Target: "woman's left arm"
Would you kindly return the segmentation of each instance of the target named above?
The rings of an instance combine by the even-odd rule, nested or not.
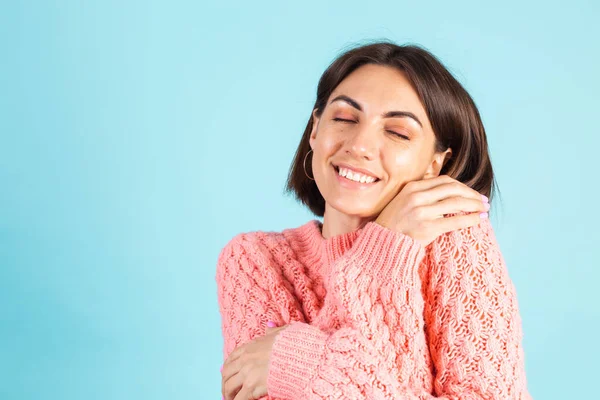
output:
[[[485,218],[479,225],[447,233],[437,238],[428,250],[429,277],[424,287],[426,301],[424,309],[425,325],[432,360],[435,366],[434,394],[460,399],[510,399],[529,400],[525,370],[525,360],[522,342],[523,332],[515,287],[509,275],[490,221]]]

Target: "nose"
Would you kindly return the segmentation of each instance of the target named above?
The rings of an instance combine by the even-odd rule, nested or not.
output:
[[[348,143],[346,152],[350,155],[356,158],[364,158],[368,160],[374,159],[376,148],[376,136],[373,128],[363,127],[354,131]]]

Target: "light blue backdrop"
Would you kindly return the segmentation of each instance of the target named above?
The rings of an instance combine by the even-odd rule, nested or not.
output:
[[[221,334],[214,276],[218,251],[239,231],[279,230],[304,224],[313,215],[282,193],[290,162],[314,102],[317,79],[341,49],[360,40],[383,38],[421,44],[438,56],[468,89],[479,107],[487,130],[503,201],[493,203],[492,220],[518,294],[523,323],[527,373],[531,394],[537,399],[596,398],[599,323],[598,190],[600,31],[597,1],[547,2],[450,2],[354,1],[254,2],[156,1],[110,2],[4,2],[0,9],[0,382],[0,399],[220,399]]]

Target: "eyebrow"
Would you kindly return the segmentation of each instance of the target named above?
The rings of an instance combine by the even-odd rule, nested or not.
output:
[[[405,117],[410,118],[416,121],[422,128],[423,126],[420,120],[412,113],[408,111],[390,111],[382,114],[383,119],[384,118]],[[344,95],[340,95],[331,100],[329,104],[330,104],[336,101],[343,101],[347,103],[358,110],[362,112],[363,110],[362,106],[356,101],[348,96]]]

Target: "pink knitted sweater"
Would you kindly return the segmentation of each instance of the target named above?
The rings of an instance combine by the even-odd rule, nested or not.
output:
[[[290,325],[277,335],[271,354],[267,384],[269,394],[261,399],[444,399],[451,400],[492,399],[532,399],[527,390],[522,342],[522,327],[515,288],[510,278],[489,220],[484,218],[478,226],[443,234],[426,247],[408,236],[386,228],[373,221],[354,231],[324,239],[321,232],[322,224],[316,219],[299,227],[278,232],[253,232],[236,235],[219,253],[216,275],[223,334],[225,360],[236,347],[264,334],[267,321]]]

